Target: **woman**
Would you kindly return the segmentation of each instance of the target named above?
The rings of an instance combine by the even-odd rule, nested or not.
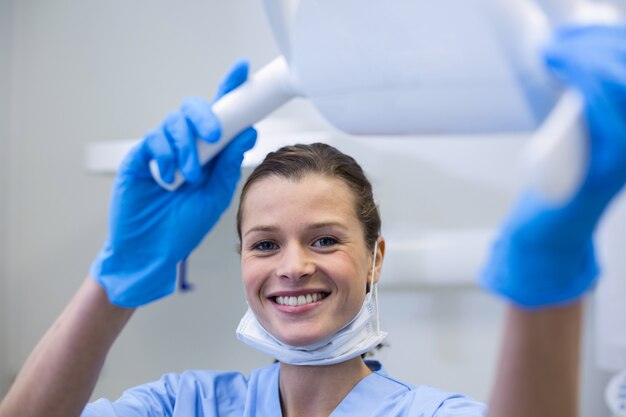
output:
[[[0,408],[0,416],[320,416],[481,416],[487,412],[482,405],[466,397],[426,387],[412,387],[387,377],[377,364],[363,361],[361,354],[375,347],[384,336],[378,327],[376,289],[385,252],[385,240],[379,235],[380,222],[370,187],[358,165],[350,158],[325,145],[294,146],[269,155],[244,184],[238,215],[242,275],[249,308],[238,329],[240,339],[278,359],[278,363],[252,373],[249,378],[234,372],[190,372],[166,375],[159,381],[131,389],[117,401],[100,400],[85,407],[109,348],[136,308],[174,291],[177,263],[188,256],[228,206],[238,180],[243,153],[253,146],[256,135],[252,128],[245,131],[204,168],[198,165],[194,142],[196,136],[211,142],[220,136],[219,126],[205,101],[190,98],[127,157],[116,180],[111,208],[110,234],[82,287],[31,355]],[[623,68],[624,30],[591,29],[563,31],[547,54],[549,66],[584,93],[588,101],[589,126],[592,139],[589,171],[578,192],[566,204],[551,207],[530,192],[524,195],[507,220],[481,279],[482,286],[510,300],[500,363],[488,416],[569,416],[576,415],[581,298],[594,283],[597,275],[591,235],[604,209],[626,180],[626,129],[620,105],[624,83],[614,82],[621,72],[606,69]],[[179,167],[188,183],[172,194],[163,190],[151,179],[147,163],[155,158],[166,182]],[[221,86],[219,96],[238,86],[247,77],[247,64],[239,63]]]

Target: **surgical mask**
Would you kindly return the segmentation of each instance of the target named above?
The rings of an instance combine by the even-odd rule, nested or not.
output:
[[[249,307],[237,329],[237,336],[239,340],[274,358],[283,363],[295,365],[321,366],[340,363],[361,355],[371,350],[383,341],[387,333],[380,330],[378,307],[377,285],[374,280],[377,250],[377,241],[374,250],[370,289],[365,298],[361,308],[355,317],[334,335],[310,345],[304,346],[294,346],[283,343],[268,332],[258,321]]]

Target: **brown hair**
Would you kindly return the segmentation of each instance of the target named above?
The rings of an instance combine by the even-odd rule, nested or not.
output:
[[[310,145],[300,144],[283,147],[276,151],[269,153],[261,164],[257,166],[247,179],[242,189],[237,215],[237,230],[240,242],[241,237],[242,209],[248,189],[255,183],[270,176],[276,176],[297,181],[309,174],[316,174],[340,179],[353,191],[356,202],[356,212],[364,231],[364,237],[369,250],[373,249],[375,242],[380,234],[381,222],[379,212],[373,197],[372,187],[359,164],[351,157],[329,145],[321,143],[315,143]]]

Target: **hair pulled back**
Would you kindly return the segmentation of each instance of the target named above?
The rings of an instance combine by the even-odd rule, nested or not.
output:
[[[241,240],[242,208],[244,204],[247,192],[252,185],[261,180],[272,176],[285,178],[290,180],[297,181],[310,174],[314,174],[342,180],[353,192],[356,204],[356,213],[364,231],[364,237],[368,247],[371,251],[380,233],[381,221],[378,209],[374,201],[372,187],[359,164],[351,157],[331,146],[323,143],[314,143],[312,144],[301,144],[286,146],[268,154],[262,163],[255,168],[244,184],[237,213],[237,230],[240,242]]]

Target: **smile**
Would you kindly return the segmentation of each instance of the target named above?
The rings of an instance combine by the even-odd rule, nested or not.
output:
[[[317,293],[312,293],[304,295],[294,296],[278,296],[274,298],[275,302],[280,305],[291,306],[300,306],[308,304],[314,303],[323,299],[326,298],[327,294],[319,292]]]

